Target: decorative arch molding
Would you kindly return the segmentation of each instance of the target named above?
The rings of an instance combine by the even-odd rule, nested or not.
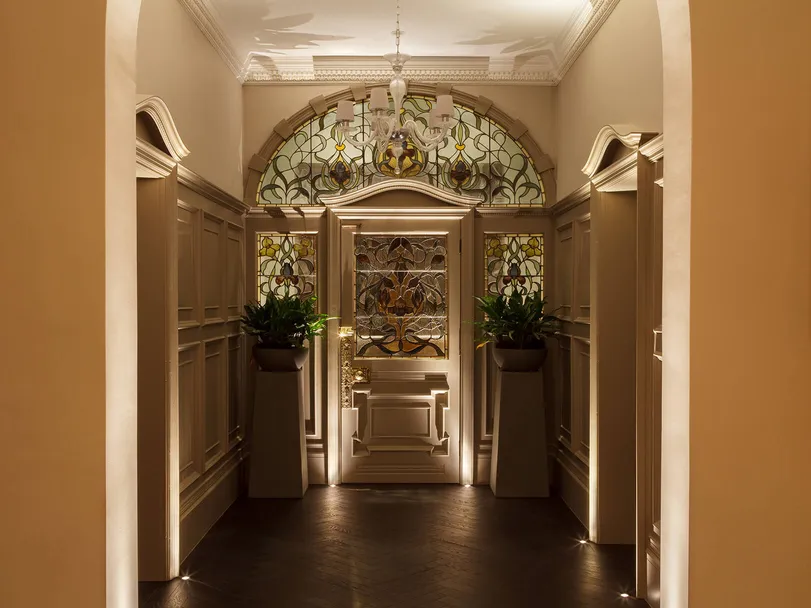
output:
[[[598,133],[587,161],[581,171],[591,180],[601,171],[621,158],[634,152],[643,144],[655,137],[659,133],[640,130],[628,125],[606,125]],[[625,148],[628,152],[618,154],[618,148]]]
[[[544,189],[546,201],[550,204],[556,201],[556,186],[553,163],[551,157],[544,153],[521,120],[510,116],[493,104],[492,100],[456,89],[452,85],[409,82],[409,94],[421,96],[432,97],[453,92],[454,102],[472,109],[475,113],[488,118],[501,125],[510,136],[522,146],[534,164]],[[343,100],[361,101],[367,98],[373,85],[359,83],[350,87],[327,96],[317,96],[294,115],[278,123],[257,154],[252,157],[247,166],[244,199],[245,204],[255,206],[257,193],[262,176],[275,151],[292,135],[299,126],[325,113]]]
[[[141,114],[147,116],[159,135],[163,148],[175,162],[180,162],[191,153],[183,141],[167,105],[159,96],[147,96],[136,103],[136,117]]]

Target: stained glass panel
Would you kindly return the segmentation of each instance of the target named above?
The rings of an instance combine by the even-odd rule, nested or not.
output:
[[[447,258],[446,237],[441,235],[415,235],[403,236],[362,234],[355,237],[355,322],[356,356],[364,358],[447,358],[447,303],[446,284]]]
[[[263,303],[269,294],[279,297],[290,295],[306,298],[316,294],[316,234],[292,234],[265,232],[257,234],[258,258],[258,302]]]
[[[258,205],[320,205],[320,197],[351,191],[382,180],[396,177],[426,181],[438,187],[477,198],[485,206],[527,206],[544,204],[543,183],[527,151],[498,124],[463,105],[456,104],[454,116],[456,123],[438,149],[426,153],[416,149],[410,141],[406,143],[399,176],[395,174],[396,160],[389,149],[366,148],[360,149],[339,135],[336,124],[336,107],[304,124],[273,154],[260,181],[257,197]],[[403,120],[413,120],[423,127],[427,126],[429,113],[436,100],[423,96],[408,96],[403,103]],[[369,135],[368,101],[355,102],[355,124],[361,137]]]
[[[486,294],[491,295],[503,294],[509,295],[516,290],[525,294],[537,292],[543,293],[543,234],[526,234],[500,233],[498,234],[485,234],[485,276]]]

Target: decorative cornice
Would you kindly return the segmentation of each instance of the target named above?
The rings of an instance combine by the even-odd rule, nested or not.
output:
[[[183,142],[178,130],[167,105],[159,96],[148,96],[136,102],[135,114],[143,113],[148,115],[156,127],[169,154],[177,162],[182,161],[190,152]]]
[[[149,143],[139,138],[136,138],[136,176],[140,178],[163,178],[169,176],[174,168],[177,166],[177,162],[170,156]]]
[[[471,213],[471,209],[457,206],[433,207],[416,207],[398,208],[351,206],[331,207],[329,211],[339,218],[347,220],[386,220],[401,219],[434,221],[445,220],[461,220],[469,213]]]
[[[563,48],[561,55],[562,59],[558,67],[556,77],[557,83],[561,82],[568,71],[583,52],[618,4],[620,0],[593,0],[587,3],[579,17],[573,21],[564,39]]]
[[[391,70],[386,66],[369,68],[370,58],[331,58],[324,57],[300,58],[298,66],[293,65],[296,61],[288,60],[289,66],[279,66],[270,58],[258,55],[249,56],[245,61],[240,59],[234,45],[227,35],[210,0],[178,0],[239,81],[253,84],[306,83],[350,83],[359,81],[386,82],[391,79]],[[479,57],[415,57],[411,63],[431,63],[436,67],[420,67],[403,70],[407,79],[435,82],[454,82],[458,83],[477,82],[525,84],[555,86],[560,82],[619,2],[619,0],[592,0],[569,23],[558,53],[561,60],[555,71],[529,71],[504,69],[508,65],[499,58]],[[382,58],[371,58],[376,61]]]
[[[654,138],[639,148],[639,152],[653,162],[660,160],[664,157],[664,135],[662,134]]]
[[[250,207],[237,198],[226,192],[193,171],[179,164],[178,169],[178,183],[208,199],[240,215],[244,215],[249,211]]]
[[[638,189],[638,158],[636,154],[629,154],[629,155],[612,164],[591,178],[591,182],[600,192],[621,192],[634,191]]]
[[[465,57],[413,57],[403,73],[406,79],[433,82],[447,82],[462,83],[477,82],[523,84],[554,86],[560,83],[565,75],[596,34],[620,0],[591,0],[580,13],[571,19],[562,40],[558,54],[561,60],[556,70],[548,71],[531,71],[504,69],[507,65],[498,58],[477,56]],[[388,82],[391,78],[391,69],[382,58],[370,57],[325,57],[278,59],[255,55],[247,61],[245,82],[249,84],[318,83]]]
[[[589,179],[593,178],[599,171],[610,146],[615,141],[629,149],[633,150],[637,149],[640,145],[655,136],[657,134],[638,130],[635,130],[631,127],[606,125],[600,130],[596,138],[588,159],[582,171]]]
[[[209,41],[238,80],[243,81],[244,77],[243,63],[240,59],[233,45],[220,24],[216,11],[211,5],[209,0],[178,0],[190,15],[195,23]]]
[[[480,204],[478,199],[441,189],[425,182],[407,179],[388,179],[357,190],[354,190],[344,194],[327,197],[321,197],[320,201],[329,208],[335,208],[353,204],[379,194],[392,191],[411,191],[426,195],[435,199],[458,207],[473,208]]]
[[[391,80],[391,69],[353,69],[349,68],[339,69],[314,69],[310,71],[283,71],[253,62],[252,61],[246,72],[245,83],[255,85],[289,83],[333,83],[350,84],[358,81],[386,83]],[[442,69],[405,69],[402,74],[408,80],[461,83],[477,82],[525,84],[554,86],[558,82],[551,72],[526,72],[506,71],[492,72],[488,70]]]

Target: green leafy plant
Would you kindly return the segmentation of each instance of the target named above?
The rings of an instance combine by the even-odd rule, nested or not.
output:
[[[533,348],[542,348],[545,343],[545,338],[559,329],[561,323],[559,318],[551,314],[544,313],[546,302],[538,292],[526,295],[515,291],[509,297],[502,294],[476,297],[477,307],[484,315],[485,320],[474,322],[480,333],[478,340],[478,349],[491,342],[499,348],[528,349]]]
[[[259,348],[294,348],[303,346],[304,341],[321,335],[331,317],[317,312],[315,297],[303,299],[293,296],[276,297],[269,295],[263,304],[249,303],[244,306],[245,313],[241,318],[242,326],[247,334],[257,336]]]

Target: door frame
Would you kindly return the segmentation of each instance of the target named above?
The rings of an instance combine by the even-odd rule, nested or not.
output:
[[[460,221],[460,270],[459,285],[461,326],[459,330],[460,358],[459,381],[459,468],[459,484],[472,486],[474,467],[474,334],[472,322],[474,314],[474,280],[475,276],[474,217],[478,199],[445,191],[425,183],[408,180],[388,180],[348,194],[322,199],[327,208],[328,283],[327,288],[327,311],[330,316],[340,317],[341,307],[342,273],[352,269],[342,269],[341,242],[342,228],[358,222],[384,219],[405,220],[415,223],[426,221],[426,229],[435,228],[437,222]],[[342,387],[340,322],[332,321],[328,331],[327,342],[327,483],[336,486],[342,482],[341,452]],[[425,206],[405,205],[401,207],[362,205],[355,204],[377,194],[395,190],[415,191],[430,197]]]

